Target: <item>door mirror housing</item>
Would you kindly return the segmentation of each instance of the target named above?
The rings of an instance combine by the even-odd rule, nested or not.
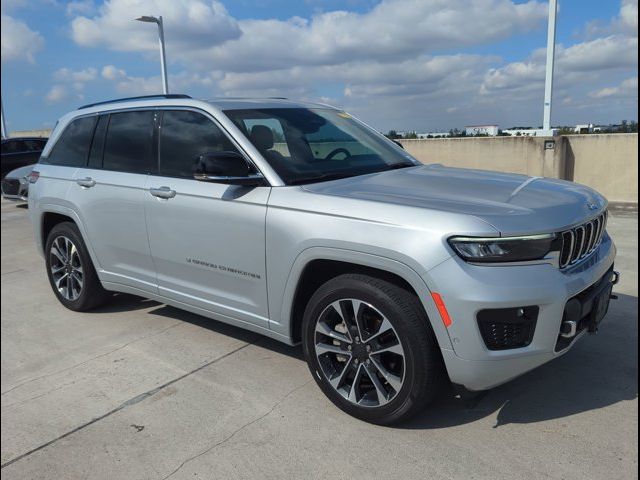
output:
[[[230,151],[223,151],[221,152],[206,152],[198,157],[194,171],[194,179],[201,181],[239,185],[249,185],[256,186],[264,184],[264,177],[253,169],[243,156],[236,152]]]

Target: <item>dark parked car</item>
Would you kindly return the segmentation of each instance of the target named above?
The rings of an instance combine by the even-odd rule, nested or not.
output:
[[[33,169],[36,164],[33,164],[15,169],[7,174],[1,181],[1,185],[2,197],[8,200],[17,201],[27,201],[28,197],[29,177]]]
[[[3,139],[1,146],[1,177],[3,178],[10,172],[17,168],[37,163],[48,138],[36,137],[21,137],[19,138],[13,138]]]

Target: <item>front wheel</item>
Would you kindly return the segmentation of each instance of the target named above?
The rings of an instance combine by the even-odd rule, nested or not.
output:
[[[358,274],[345,274],[332,279],[320,287],[308,303],[303,320],[303,346],[306,360],[316,382],[333,403],[349,414],[372,423],[389,424],[406,420],[424,408],[436,394],[442,378],[442,364],[437,344],[424,310],[414,294],[395,284],[370,276]]]

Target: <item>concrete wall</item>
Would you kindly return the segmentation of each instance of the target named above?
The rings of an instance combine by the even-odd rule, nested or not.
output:
[[[592,134],[588,135],[571,135],[564,137],[566,143],[565,147],[566,179],[590,186],[602,193],[612,202],[623,202],[638,203],[638,134]]]
[[[39,130],[35,130],[13,131],[9,133],[9,138],[16,137],[49,137],[50,133],[51,133],[52,129],[43,129]]]
[[[400,140],[407,151],[424,163],[440,163],[449,166],[484,169],[571,180],[594,188],[606,196],[611,202],[638,204],[638,134],[592,134],[555,137],[488,137]],[[552,148],[544,144],[550,141],[556,142]]]

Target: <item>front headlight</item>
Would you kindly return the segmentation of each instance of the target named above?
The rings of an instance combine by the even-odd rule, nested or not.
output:
[[[483,263],[516,262],[531,261],[545,258],[550,252],[560,250],[558,238],[556,234],[537,235],[516,237],[480,238],[472,237],[453,237],[449,239],[449,243],[456,253],[466,261],[471,262]]]

